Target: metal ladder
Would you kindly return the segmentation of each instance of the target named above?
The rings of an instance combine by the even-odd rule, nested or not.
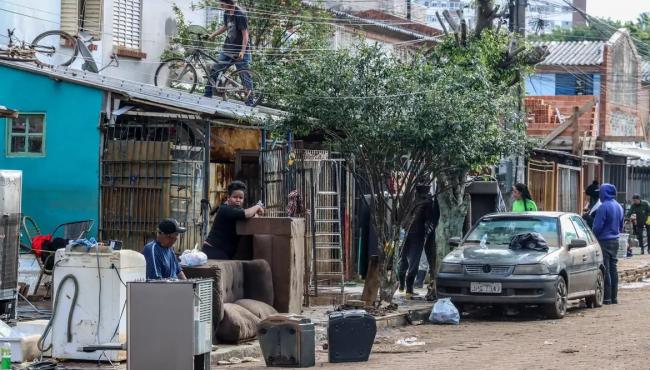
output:
[[[315,184],[315,206],[314,223],[316,227],[314,239],[316,254],[313,258],[314,267],[313,272],[313,280],[330,277],[340,279],[342,294],[344,290],[344,260],[341,206],[341,161],[329,159],[319,163]]]

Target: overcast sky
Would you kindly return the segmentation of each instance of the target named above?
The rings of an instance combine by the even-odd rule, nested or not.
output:
[[[624,21],[635,21],[639,14],[646,12],[650,12],[650,0],[587,0],[587,11],[590,15]]]

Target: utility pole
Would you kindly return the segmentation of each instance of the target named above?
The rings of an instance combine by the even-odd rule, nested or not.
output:
[[[509,28],[511,32],[519,34],[523,39],[526,35],[526,12],[527,0],[510,0],[509,5]],[[515,158],[514,174],[515,182],[525,183],[525,168],[524,159],[519,157]],[[519,80],[517,87],[517,108],[520,114],[523,114],[524,108],[524,89],[521,72],[518,72]],[[514,44],[516,50],[516,41]]]
[[[522,37],[525,36],[526,28],[526,12],[527,0],[510,0],[509,5],[509,19],[510,31],[520,34]]]

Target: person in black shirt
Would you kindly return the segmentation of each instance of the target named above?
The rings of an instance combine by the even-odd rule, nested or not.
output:
[[[414,284],[418,271],[420,259],[424,249],[427,230],[433,221],[434,215],[434,202],[429,193],[430,188],[425,185],[418,185],[416,188],[416,202],[419,204],[416,206],[414,218],[410,228],[408,231],[401,255],[398,267],[398,273],[399,289],[401,293],[406,287],[406,297],[410,298],[415,295],[417,295],[414,291]],[[427,257],[429,257],[429,251],[427,251]]]
[[[235,254],[239,241],[239,237],[236,233],[236,221],[248,219],[264,213],[264,207],[259,204],[246,209],[242,208],[245,196],[246,186],[242,181],[233,181],[227,186],[228,196],[225,202],[218,207],[213,213],[216,214],[213,225],[203,245],[202,250],[209,259],[216,259],[227,260],[232,259]]]
[[[222,50],[217,59],[218,63],[213,65],[210,72],[211,81],[217,81],[222,73],[229,67],[234,64],[238,70],[249,70],[252,59],[250,48],[250,37],[248,25],[248,18],[244,9],[235,4],[234,0],[220,0],[224,13],[223,22],[223,26],[208,36],[211,40],[226,31],[226,37]],[[242,73],[242,83],[248,92],[247,105],[253,105],[253,83],[249,73]],[[205,97],[212,97],[213,87],[209,82],[205,89]]]

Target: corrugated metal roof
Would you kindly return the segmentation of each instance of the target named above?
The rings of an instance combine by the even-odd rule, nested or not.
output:
[[[249,107],[241,103],[230,101],[225,101],[219,98],[207,98],[200,95],[187,93],[172,89],[158,87],[148,84],[120,79],[89,72],[64,67],[48,68],[42,68],[30,63],[0,61],[0,65],[30,72],[73,83],[97,88],[106,91],[118,93],[133,99],[187,111],[243,121],[255,124],[262,124],[271,120],[278,120],[287,113],[266,107]]]
[[[628,157],[627,161],[628,165],[640,167],[650,167],[650,148],[644,143],[622,142],[606,142],[604,145],[604,149],[610,154]]]
[[[534,46],[546,46],[550,54],[541,62],[537,65],[556,66],[595,66],[603,64],[603,58],[605,42],[601,41],[551,41],[549,42],[535,42]]]

